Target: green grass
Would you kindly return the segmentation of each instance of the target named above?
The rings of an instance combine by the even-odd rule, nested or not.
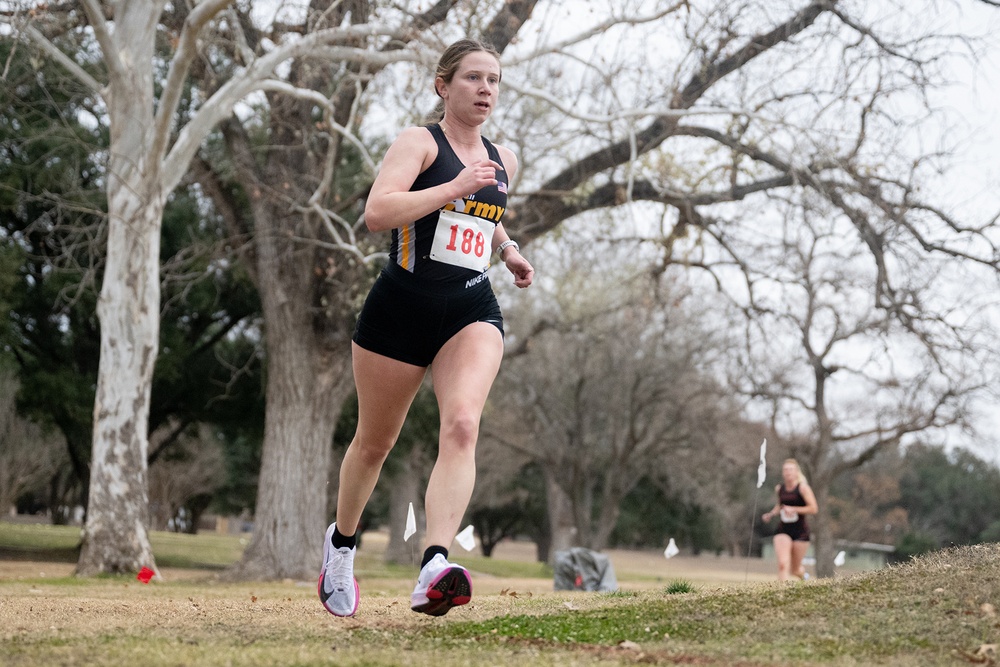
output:
[[[206,568],[214,569],[227,567],[239,559],[248,540],[246,536],[240,536],[217,534],[202,534],[196,535],[166,532],[151,532],[150,541],[158,566],[167,567]]]
[[[0,522],[0,548],[20,550],[28,552],[63,551],[76,548],[81,536],[81,529],[78,527],[43,524],[19,524]]]
[[[462,565],[475,572],[500,577],[535,578],[551,579],[554,575],[551,567],[545,563],[502,560],[462,553],[461,558]]]
[[[681,594],[694,592],[694,586],[689,582],[685,580],[676,580],[671,582],[665,589],[666,594]]]
[[[1000,620],[991,601],[1000,600],[1000,544],[961,548],[932,554],[907,565],[884,569],[841,581],[821,581],[806,585],[778,586],[678,597],[643,594],[631,603],[573,612],[507,616],[449,627],[439,635],[450,640],[509,641],[555,645],[589,644],[609,647],[630,641],[665,657],[678,651],[706,656],[712,661],[751,660],[824,664],[876,664],[927,665],[952,664],[962,656],[974,663],[995,664],[995,645],[1000,639]]]
[[[157,566],[200,569],[222,569],[238,561],[249,539],[249,535],[237,535],[202,533],[196,535],[159,531],[151,531],[150,540]],[[78,556],[81,531],[79,527],[38,524],[17,524],[0,522],[0,559],[76,562]],[[474,572],[500,577],[535,578],[552,579],[552,568],[544,563],[500,560],[471,554],[463,555],[461,563]],[[362,552],[360,564],[366,577],[411,577],[413,567],[386,564],[380,560],[366,559]]]
[[[158,566],[203,569],[219,569],[229,566],[240,558],[247,540],[246,536],[214,534],[193,535],[169,532],[153,531],[150,535],[150,541]],[[23,560],[55,561],[76,562],[82,532],[79,527],[38,524],[16,524],[0,522],[0,558]]]

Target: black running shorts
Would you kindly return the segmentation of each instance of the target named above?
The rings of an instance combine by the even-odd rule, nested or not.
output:
[[[810,541],[810,532],[808,526],[802,522],[796,522],[792,523],[782,523],[776,533],[789,535],[793,541],[801,541],[806,542]]]
[[[487,322],[497,327],[503,336],[503,322],[501,312],[489,281],[484,278],[444,285],[423,282],[391,261],[379,276],[367,297],[356,325],[353,339],[361,348],[407,363],[424,367],[429,366],[438,352],[448,340],[466,326],[475,322]]]

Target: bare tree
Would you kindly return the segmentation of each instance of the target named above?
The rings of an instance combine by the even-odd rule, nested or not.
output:
[[[31,491],[44,491],[52,479],[67,462],[65,446],[55,434],[44,430],[38,425],[19,416],[15,406],[18,384],[15,378],[6,371],[0,370],[0,514],[7,512],[22,494]]]
[[[900,480],[904,474],[901,453],[890,448],[866,466],[852,471],[846,475],[851,481],[848,487],[839,479],[828,500],[832,531],[837,537],[844,540],[885,544],[897,544],[910,530],[909,509],[901,503]]]
[[[861,241],[845,236],[842,221],[822,207],[814,211],[794,210],[775,226],[783,239],[782,272],[768,271],[770,275],[754,284],[752,305],[745,308],[748,323],[742,367],[735,373],[740,391],[769,405],[772,427],[784,438],[806,471],[820,506],[814,529],[818,575],[831,576],[834,570],[829,495],[831,485],[842,472],[859,466],[884,449],[892,448],[916,435],[934,433],[951,426],[968,426],[969,400],[988,385],[992,343],[984,323],[976,321],[975,302],[950,294],[951,303],[935,302],[932,284],[961,284],[961,276],[949,275],[948,264],[925,260],[923,276],[909,281],[906,310],[902,313],[877,308],[870,286],[877,276],[861,258]],[[748,270],[756,272],[755,260],[749,261]]]
[[[568,3],[441,0],[422,13],[412,3],[314,2],[304,14],[284,5],[263,40],[259,23],[224,0],[204,1],[190,10],[156,1],[115,5],[86,0],[84,10],[104,55],[107,85],[50,46],[38,12],[8,17],[18,30],[104,95],[114,127],[137,120],[146,133],[115,130],[110,197],[109,287],[101,311],[109,321],[102,356],[112,356],[111,340],[141,340],[111,326],[112,314],[134,310],[119,328],[143,322],[142,349],[101,371],[131,395],[99,395],[95,446],[110,468],[130,473],[95,477],[105,490],[113,479],[129,479],[130,498],[144,486],[141,456],[122,459],[122,452],[143,453],[145,371],[155,356],[155,307],[154,214],[214,127],[232,136],[257,126],[244,115],[241,130],[232,120],[239,101],[263,90],[262,115],[288,119],[272,129],[275,149],[258,153],[254,143],[227,139],[233,162],[245,166],[258,266],[277,270],[257,277],[272,293],[263,294],[273,386],[267,399],[283,405],[269,420],[257,531],[244,568],[249,576],[306,576],[318,557],[299,548],[321,531],[330,420],[316,417],[334,409],[346,379],[345,347],[357,284],[372,256],[354,205],[364,197],[379,145],[426,105],[428,87],[406,67],[413,61],[425,68],[443,44],[462,34],[482,35],[503,50],[507,104],[494,115],[491,138],[516,148],[522,165],[508,229],[526,243],[571,222],[589,225],[586,211],[610,208],[660,221],[639,233],[661,249],[661,264],[701,268],[726,289],[757,250],[758,222],[813,195],[829,203],[874,268],[873,305],[901,318],[913,316],[907,281],[924,258],[935,256],[996,271],[998,255],[995,223],[965,224],[922,194],[939,154],[903,152],[918,120],[937,119],[931,109],[907,123],[895,113],[944,79],[936,66],[959,41],[933,32],[935,4],[900,3],[895,11],[913,22],[879,22],[836,0],[803,0],[778,8],[765,0],[644,3],[590,15],[584,25],[567,19]],[[153,114],[153,36],[158,20],[173,40],[162,89]],[[107,544],[109,526],[142,526],[138,502],[107,520],[95,517],[90,540]],[[204,84],[183,109],[181,90],[197,75]],[[147,558],[148,550],[128,548],[141,555],[99,568],[126,569]],[[213,78],[210,63],[235,62],[224,77]],[[781,254],[771,253],[770,270],[780,270]],[[141,242],[130,255],[120,237]],[[339,65],[312,72],[319,60]],[[282,151],[295,159],[270,163]],[[319,90],[324,75],[335,84]]]
[[[112,134],[107,168],[108,240],[101,295],[98,306],[102,340],[95,413],[89,506],[78,573],[128,572],[155,565],[147,534],[147,432],[151,379],[158,348],[160,226],[165,200],[183,177],[195,153],[210,132],[247,94],[285,84],[272,78],[280,64],[307,52],[379,32],[374,28],[331,27],[276,46],[264,56],[247,63],[241,74],[221,85],[196,108],[179,113],[188,76],[201,54],[201,38],[218,23],[232,0],[207,0],[185,13],[179,24],[170,26],[172,49],[164,63],[155,49],[167,2],[160,0],[113,3],[86,0],[80,5],[36,7],[34,3],[15,3],[16,9],[4,14],[18,36],[61,64],[103,100]],[[54,46],[50,36],[80,25],[85,19],[100,55],[102,68],[84,67]],[[332,47],[328,57],[379,59],[358,46]],[[162,65],[166,77],[156,85]]]
[[[147,424],[150,378],[155,357],[159,290],[157,248],[163,202],[183,176],[203,141],[219,126],[245,182],[254,234],[253,256],[264,309],[269,361],[266,428],[256,531],[237,574],[247,577],[312,576],[317,557],[299,545],[314,541],[326,518],[324,493],[333,425],[349,386],[348,337],[370,257],[342,210],[366,191],[375,163],[354,133],[360,115],[357,97],[373,74],[391,62],[426,59],[423,48],[401,50],[417,33],[442,20],[459,3],[443,0],[419,17],[406,8],[390,11],[371,2],[314,2],[301,20],[286,15],[287,5],[276,5],[279,17],[264,34],[250,19],[248,9],[227,0],[206,1],[192,8],[157,0],[122,5],[88,0],[82,7],[21,2],[4,15],[19,37],[58,61],[104,101],[112,131],[108,181],[109,237],[101,312],[103,339],[94,435],[93,486],[79,573],[128,571],[153,562],[145,533]],[[274,120],[271,158],[255,166],[254,146],[234,113],[237,103],[262,91]],[[52,36],[87,23],[103,62],[84,68],[53,45]],[[345,144],[353,147],[367,175],[352,194],[333,187]],[[496,15],[491,37],[502,48],[536,3],[514,3]],[[238,209],[216,179],[205,184],[239,235]],[[155,52],[159,28],[171,36],[165,55]],[[332,91],[321,83],[332,73],[343,80]],[[191,81],[200,82],[199,95],[184,92]],[[222,60],[233,65],[218,72],[211,64]],[[165,71],[157,97],[153,78]],[[284,63],[292,64],[286,77],[276,74]],[[425,34],[438,47],[441,40]]]
[[[567,252],[549,294],[540,288],[531,305],[514,314],[526,327],[529,308],[558,323],[531,337],[525,352],[509,360],[496,390],[498,408],[484,415],[484,431],[520,456],[539,463],[544,473],[555,550],[575,546],[604,549],[618,517],[622,500],[643,477],[667,477],[680,450],[714,448],[712,433],[723,419],[735,417],[738,407],[725,401],[723,387],[712,376],[712,367],[726,346],[695,313],[694,298],[679,285],[653,287],[656,279],[625,245],[616,247],[580,239],[563,241]]]
[[[182,436],[172,445],[167,455],[159,457],[149,467],[149,497],[151,510],[151,525],[154,530],[167,530],[173,520],[177,532],[185,528],[195,528],[198,517],[189,508],[191,500],[199,496],[208,497],[226,482],[226,471],[223,448],[207,426],[199,425],[196,437]],[[168,437],[174,424],[166,424],[150,436],[151,445],[155,447],[158,440]],[[185,518],[193,526],[177,527],[176,523],[180,520],[182,510],[186,512]]]
[[[557,175],[542,175],[521,204],[513,231],[534,238],[596,208],[662,203],[662,224],[646,235],[662,244],[662,266],[680,265],[702,270],[724,296],[743,306],[745,315],[784,312],[793,305],[768,299],[789,276],[790,248],[801,248],[797,235],[812,211],[836,224],[825,242],[851,248],[824,271],[856,271],[857,289],[824,275],[811,278],[819,297],[852,302],[810,315],[798,310],[796,334],[815,394],[795,400],[813,408],[818,433],[809,432],[811,473],[822,488],[843,467],[859,463],[875,449],[918,431],[962,423],[971,412],[967,400],[986,383],[973,369],[990,369],[997,360],[986,353],[984,322],[972,324],[976,311],[997,305],[983,285],[995,285],[1000,261],[1000,231],[991,212],[980,221],[962,221],[934,201],[930,184],[947,150],[926,153],[915,139],[928,118],[940,119],[924,97],[944,80],[938,68],[946,49],[970,44],[935,31],[933,19],[940,6],[923,6],[924,17],[897,6],[911,22],[894,34],[888,24],[868,23],[839,2],[810,2],[774,21],[757,20],[748,3],[686,6],[655,26],[678,28],[670,35],[686,45],[676,58],[639,52],[658,66],[629,69],[623,59],[565,49],[531,61],[537,88],[522,91],[560,106],[562,123],[520,123],[531,138],[545,134],[564,147],[577,146],[586,157],[539,155]],[[872,384],[854,399],[857,421],[835,423],[828,414],[835,399],[829,376],[842,365],[827,349],[868,336],[879,339],[865,348],[871,367],[863,370]],[[776,315],[766,323],[758,317],[746,333],[774,369],[789,357],[789,323]],[[830,541],[822,515],[818,526],[821,574],[828,568]],[[981,295],[981,301],[952,306],[949,284],[961,295]],[[789,441],[803,438],[801,422],[779,424]],[[877,366],[889,366],[898,374],[894,379]],[[672,43],[665,33],[655,43]]]
[[[362,32],[343,44],[371,52],[373,59],[351,63],[318,52],[293,60],[283,86],[272,86],[260,108],[268,123],[262,127],[257,117],[234,114],[220,126],[225,154],[204,154],[197,165],[210,194],[240,235],[254,240],[243,249],[252,267],[264,310],[268,364],[265,436],[254,533],[241,561],[229,575],[242,578],[312,577],[318,561],[316,552],[300,547],[315,542],[329,519],[323,491],[330,473],[330,449],[337,418],[353,388],[350,361],[350,340],[356,311],[373,274],[372,261],[378,255],[357,223],[357,205],[374,174],[374,161],[358,138],[365,92],[373,75],[417,33],[405,33],[399,22],[395,37],[389,44],[373,45]],[[372,19],[376,5],[365,0],[338,2],[314,0],[298,20],[275,23],[266,31],[254,27],[249,7],[232,7],[230,29],[217,34],[217,47],[232,59],[206,68],[201,77],[208,88],[227,79],[228,70],[243,60],[263,57],[267,41],[279,42],[300,33],[347,24],[358,26]],[[450,3],[439,3],[435,9],[413,18],[417,26],[426,26],[443,18]],[[392,545],[391,558],[401,558],[404,550]],[[268,139],[263,146],[254,138],[264,130]]]

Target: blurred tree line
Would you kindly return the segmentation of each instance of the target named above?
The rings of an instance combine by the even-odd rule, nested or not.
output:
[[[61,451],[45,448],[53,464],[42,484],[14,498],[0,494],[6,506],[13,501],[25,509],[47,508],[56,522],[68,519],[67,508],[87,505],[96,380],[100,338],[95,305],[102,274],[101,237],[106,234],[101,187],[105,175],[100,163],[108,143],[107,128],[97,121],[91,98],[51,63],[39,73],[30,59],[11,52],[11,41],[0,42],[0,56],[7,65],[5,88],[10,104],[0,123],[0,305],[7,315],[0,323],[4,378],[3,401],[45,434],[43,438],[3,438],[4,457],[20,446],[30,457],[39,441],[50,442],[54,434],[62,441]],[[164,268],[160,347],[153,383],[155,400],[151,410],[149,463],[174,470],[155,499],[152,514],[160,528],[181,513],[194,519],[211,503],[217,511],[236,512],[253,505],[262,425],[261,365],[258,299],[242,265],[232,260],[231,240],[220,216],[211,214],[195,183],[188,182],[170,198],[164,219],[160,260]],[[195,470],[211,473],[211,479],[192,479]],[[216,455],[206,459],[203,448],[216,449]]]
[[[752,487],[759,438],[775,435],[764,425],[745,422],[720,373],[721,352],[730,346],[699,291],[676,274],[660,282],[637,247],[600,241],[605,230],[537,246],[537,254],[560,280],[507,307],[514,322],[505,365],[485,416],[479,483],[469,515],[487,556],[500,540],[515,536],[534,540],[544,561],[553,549],[576,543],[594,547],[658,548],[671,537],[692,552],[745,552],[756,499],[762,507],[771,500]],[[101,275],[100,237],[103,230],[100,155],[107,150],[107,130],[86,105],[88,97],[70,84],[42,88],[28,60],[12,56],[3,42],[0,57],[10,64],[6,84],[18,94],[0,123],[0,307],[9,315],[0,322],[0,507],[50,515],[52,522],[68,522],[75,506],[85,507],[99,338],[94,306]],[[231,515],[254,511],[263,427],[263,363],[259,302],[230,229],[193,178],[169,198],[163,228],[163,310],[150,420],[150,517],[154,529],[195,530],[203,512]],[[993,499],[1000,470],[969,452],[919,444],[885,451],[864,466],[841,474],[829,497],[835,535],[846,539],[894,544],[903,555],[939,546],[1000,539],[1000,509]],[[364,523],[366,528],[399,525],[432,463],[437,410],[430,392],[421,393],[388,464]],[[335,459],[353,430],[353,405],[349,401],[334,434]],[[408,551],[394,533],[390,557],[406,561]]]
[[[1000,541],[1000,506],[996,501],[996,489],[1000,487],[1000,467],[965,450],[920,443],[883,452],[863,467],[840,476],[830,493],[834,535],[843,540],[895,545],[898,560],[946,546]],[[253,508],[261,434],[236,421],[222,420],[216,423],[202,423],[164,450],[151,465],[151,512],[154,528],[193,531],[202,512],[231,516]],[[70,521],[73,508],[86,500],[79,492],[85,481],[75,478],[65,438],[56,425],[28,417],[18,412],[18,370],[6,357],[0,367],[0,507],[23,514],[47,514],[54,524]],[[667,468],[639,476],[631,490],[620,501],[619,514],[605,547],[659,549],[672,537],[689,553],[746,555],[752,520],[750,504],[738,508],[741,521],[730,535],[725,529],[728,506],[694,499],[688,491],[671,484],[671,479],[689,472]],[[480,474],[485,477],[468,512],[485,556],[503,539],[529,539],[544,547],[547,522],[544,479],[538,463],[531,460],[509,468],[494,465],[493,456],[504,457],[503,452],[487,446]],[[419,498],[406,492],[419,487],[430,468],[436,407],[431,392],[422,392],[398,444],[386,464],[386,475],[396,481],[378,486],[363,521],[364,530],[400,525],[393,517]],[[341,418],[337,433],[352,433],[357,406],[349,405]],[[757,556],[768,531],[757,521],[752,549]],[[730,483],[752,489],[752,470],[746,468]],[[397,560],[406,561],[408,551],[396,533]],[[340,453],[347,444],[341,436],[333,445]],[[770,502],[770,496],[760,495],[760,507]],[[546,561],[546,551],[540,547],[539,558]],[[777,476],[778,459],[769,474]],[[412,476],[411,486],[398,483]],[[423,460],[422,468],[410,464]]]
[[[693,550],[742,551],[763,495],[752,486],[758,442],[769,438],[772,463],[787,454],[800,457],[821,499],[816,548],[866,525],[899,526],[896,540],[910,551],[950,539],[960,521],[969,540],[992,534],[981,510],[918,519],[902,489],[954,491],[898,473],[899,496],[863,476],[928,431],[966,425],[968,400],[987,383],[992,336],[974,317],[990,299],[972,290],[956,300],[933,289],[980,279],[965,267],[998,268],[994,223],[966,225],[919,195],[934,156],[897,153],[912,128],[894,115],[899,90],[921,96],[934,86],[935,32],[907,34],[906,49],[828,3],[803,2],[777,18],[709,2],[692,12],[687,2],[642,21],[683,43],[678,62],[654,68],[632,49],[620,49],[621,60],[588,62],[590,77],[567,65],[592,48],[586,35],[521,63],[497,139],[519,147],[524,159],[513,231],[549,277],[515,300],[498,285],[509,318],[507,359],[483,420],[480,480],[470,515],[487,551],[511,533],[535,539],[541,559],[560,547],[657,544],[669,535]],[[392,124],[419,116],[418,76],[375,76],[398,56],[403,62],[440,47],[439,25],[462,18],[502,48],[515,44],[536,3],[475,3],[442,2],[420,15],[406,2],[392,8],[406,33],[393,34],[385,6],[318,1],[294,24],[254,25],[248,5],[235,2],[208,24],[188,20],[209,10],[171,3],[158,28],[152,71],[161,108],[177,108],[158,128],[177,128],[163,143],[205,132],[189,165],[168,174],[159,261],[159,348],[152,384],[148,434],[107,441],[147,442],[152,527],[192,528],[203,511],[265,514],[246,558],[248,576],[299,576],[313,567],[314,555],[305,548],[328,504],[315,499],[352,430],[346,345],[358,296],[372,275],[374,247],[356,216],[385,134],[363,135],[364,114],[393,99]],[[14,501],[57,510],[87,504],[95,423],[99,343],[97,311],[109,236],[108,186],[114,133],[100,100],[108,69],[91,34],[128,15],[61,6],[5,16],[28,27],[26,41],[2,41],[4,115],[0,121],[0,292],[6,397],[16,393],[17,416],[2,455],[25,443],[34,467],[7,485]],[[247,107],[208,127],[204,103],[302,33],[365,20],[387,35],[382,42],[345,32],[338,55],[297,56]],[[433,456],[434,401],[419,397],[365,524],[400,526]],[[63,67],[29,47],[29,38],[63,54]],[[606,85],[635,77],[636,96]],[[120,454],[119,474],[146,472]],[[641,43],[628,28],[615,32],[620,45]],[[873,513],[869,522],[847,516],[857,504]],[[818,79],[799,91],[803,62]],[[407,556],[394,531],[390,558]],[[861,488],[886,500],[881,513]]]

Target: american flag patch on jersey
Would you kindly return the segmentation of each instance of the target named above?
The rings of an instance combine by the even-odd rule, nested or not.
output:
[[[505,182],[501,181],[498,180],[497,184],[497,188],[500,193],[502,193],[506,194],[507,192],[507,185]]]

